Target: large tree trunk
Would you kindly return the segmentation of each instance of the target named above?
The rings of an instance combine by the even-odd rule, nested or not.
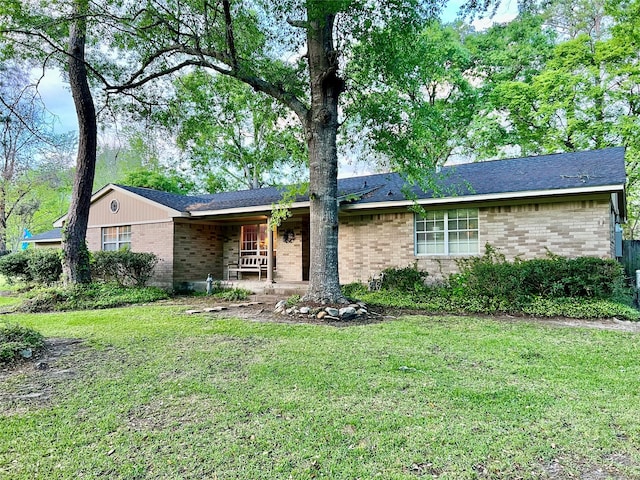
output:
[[[338,99],[344,88],[344,81],[337,76],[338,60],[333,43],[333,29],[334,15],[328,14],[314,15],[319,9],[314,1],[310,0],[307,7],[308,15],[307,36],[309,69],[311,86],[311,106],[305,124],[309,154],[310,176],[309,192],[310,204],[310,243],[311,249],[309,284],[304,300],[325,303],[343,303],[347,301],[341,293],[338,270],[338,215],[337,192],[337,148],[336,143],[338,124]]]
[[[97,143],[97,127],[95,107],[89,87],[85,59],[86,25],[85,15],[88,8],[88,0],[76,0],[75,7],[77,17],[70,29],[69,57],[68,68],[69,80],[79,125],[79,141],[75,176],[72,197],[63,236],[63,264],[65,283],[89,283],[91,279],[88,251],[86,245],[86,234],[95,170]]]

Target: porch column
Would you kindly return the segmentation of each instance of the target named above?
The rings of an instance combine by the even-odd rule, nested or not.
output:
[[[271,219],[270,216],[267,220],[267,257],[267,283],[273,283],[273,268],[274,264],[273,260],[274,248],[274,234],[273,229],[271,226]]]

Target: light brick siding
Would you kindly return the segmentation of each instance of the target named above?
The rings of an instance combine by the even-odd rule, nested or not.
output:
[[[223,270],[222,277],[225,281],[228,278],[227,273],[227,268],[229,263],[234,263],[238,261],[240,248],[241,225],[233,225],[231,226],[227,226],[225,230],[226,234],[224,238],[223,249]]]
[[[479,207],[479,242],[481,254],[486,243],[498,248],[508,259],[544,257],[548,248],[552,253],[564,256],[594,256],[607,258],[611,256],[610,211],[609,196],[604,196],[597,199],[504,206]],[[341,216],[339,235],[339,270],[341,284],[356,281],[364,282],[389,266],[405,267],[417,261],[419,268],[427,270],[433,279],[457,271],[456,259],[460,256],[414,256],[414,216],[412,212]]]
[[[277,271],[275,277],[276,281],[302,281],[303,240],[302,221],[295,219],[282,223],[278,229],[277,252]],[[295,237],[291,242],[287,243],[283,240],[283,236],[286,231],[293,231]]]
[[[488,243],[500,249],[509,259],[519,255],[523,259],[546,256],[547,249],[552,253],[567,257],[586,256],[611,257],[610,220],[610,204],[608,199],[604,199],[501,207],[493,207],[480,210],[481,244]]]
[[[182,282],[205,281],[209,273],[216,279],[221,279],[223,270],[223,248],[225,235],[224,228],[216,225],[188,223],[175,223],[174,246],[174,284],[178,285]]]
[[[131,225],[131,251],[136,252],[147,252],[156,254],[160,259],[156,268],[152,279],[148,284],[165,288],[173,288],[173,238],[174,224],[170,221],[166,222],[138,224]],[[90,251],[97,251],[101,250],[101,227],[89,227],[87,230],[87,244]]]
[[[407,213],[387,213],[340,217],[339,230],[339,274],[341,283],[348,283],[356,281],[366,282],[368,278],[386,268],[393,266],[405,266],[415,261],[413,242],[413,214]]]

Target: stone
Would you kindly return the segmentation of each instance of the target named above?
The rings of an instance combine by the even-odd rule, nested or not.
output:
[[[278,313],[283,313],[285,309],[286,305],[286,300],[282,300],[278,302],[277,302],[275,306],[275,312]]]
[[[33,356],[33,352],[31,348],[27,348],[20,350],[20,354],[23,358],[28,359],[32,357]]]
[[[351,304],[347,307],[354,308],[356,310],[362,306],[356,303],[353,304]]]
[[[316,318],[321,319],[325,318],[327,316],[327,312],[323,311],[318,311],[316,315]]]
[[[299,312],[299,313],[307,315],[310,311],[310,308],[305,306],[304,307],[300,307]]]
[[[185,313],[189,315],[198,314],[203,312],[202,310],[198,310],[195,309],[191,310],[187,310]]]
[[[326,306],[325,311],[329,316],[336,317],[340,316],[339,315],[339,310],[335,308],[331,307],[327,307]]]
[[[49,368],[49,364],[47,362],[41,361],[37,363],[36,362],[35,368],[39,370],[45,370]]]
[[[344,320],[348,320],[354,318],[356,315],[356,310],[354,307],[348,306],[350,307],[345,307],[340,309],[339,312],[339,317]]]
[[[360,308],[356,310],[356,314],[360,316],[366,316],[368,315],[368,311],[364,308]]]
[[[225,310],[227,310],[227,307],[223,306],[217,306],[215,307],[204,308],[204,312],[210,313],[213,312],[219,312]]]
[[[290,315],[294,315],[292,314],[296,313],[296,309],[292,307],[287,309],[286,310],[286,314]]]
[[[328,315],[324,317],[325,322],[326,321],[339,321],[340,319],[340,318],[336,316],[332,316]]]

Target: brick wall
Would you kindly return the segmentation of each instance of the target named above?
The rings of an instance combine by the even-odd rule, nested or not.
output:
[[[277,232],[278,237],[277,242],[277,270],[275,276],[276,281],[302,281],[302,268],[303,253],[302,244],[303,240],[302,221],[293,219],[282,223]],[[283,236],[286,231],[293,231],[295,237],[291,242],[287,243],[283,240]]]
[[[223,279],[223,248],[225,236],[224,228],[216,225],[189,223],[176,223],[173,241],[174,251],[173,267],[174,271],[174,283],[178,284],[182,282],[199,281],[205,281],[208,274],[212,274],[214,279]]]
[[[486,243],[498,248],[509,260],[519,256],[523,259],[546,256],[546,246],[552,253],[565,256],[593,256],[609,258],[611,254],[610,233],[610,207],[608,195],[601,198],[566,202],[542,203],[508,206],[479,207],[479,242],[481,254]],[[456,260],[459,256],[415,256],[413,239],[414,225],[412,212],[346,216],[341,217],[339,239],[339,270],[341,283],[367,280],[389,266],[404,267],[417,261],[419,268],[427,270],[432,278],[442,277],[457,270]]]
[[[156,254],[160,260],[157,265],[152,279],[148,284],[165,288],[173,288],[173,235],[174,227],[171,221],[164,222],[139,224],[131,225],[131,251],[136,252],[147,252]],[[87,230],[87,244],[90,251],[97,251],[101,250],[101,227],[89,227]]]

